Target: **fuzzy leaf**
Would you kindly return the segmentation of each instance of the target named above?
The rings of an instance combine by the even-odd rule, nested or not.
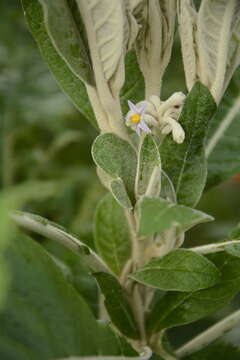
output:
[[[230,232],[229,237],[231,239],[240,240],[240,223]]]
[[[97,208],[95,218],[95,230],[94,234],[95,244],[98,253],[105,261],[115,274],[120,274],[123,268],[130,256],[131,252],[131,248],[130,235],[128,226],[123,209],[109,193],[100,202]]]
[[[240,245],[240,241],[239,242],[239,243],[236,243],[228,245],[225,248],[226,252],[232,255],[240,258]],[[240,240],[240,228],[240,224],[239,224],[230,232],[229,237],[230,242],[232,240]]]
[[[109,274],[103,273],[95,273],[94,275],[96,279],[105,298],[105,306],[112,321],[115,326],[126,336],[130,338],[137,339],[139,338],[139,334],[136,322],[132,311],[126,295],[123,289],[120,284],[116,278]]]
[[[136,154],[132,146],[126,141],[122,139],[111,133],[109,133],[98,136],[93,144],[92,153],[93,158],[97,166],[101,168],[109,175],[113,178],[121,178],[123,181],[129,196],[132,202],[134,199],[134,187],[136,170],[137,158]]]
[[[132,208],[131,202],[126,191],[126,189],[122,180],[123,179],[118,178],[111,181],[110,186],[112,194],[115,199],[121,206],[125,208],[130,209]]]
[[[146,91],[146,97],[153,95],[159,96],[161,88],[161,80],[163,76],[170,59],[174,35],[176,11],[176,0],[153,0],[146,3],[146,7],[145,11],[142,11],[144,20],[141,25],[140,33],[137,38],[136,47],[137,54],[140,67],[145,79]]]
[[[66,0],[61,0],[55,1],[53,0],[39,0],[43,7],[44,13],[44,20],[47,31],[55,48],[60,56],[61,56],[74,74],[82,80],[92,85],[94,84],[93,72],[90,59],[88,53],[86,46],[83,41],[78,26],[82,27],[80,13],[78,17],[79,22],[77,24],[74,20],[74,14],[71,13],[71,8]]]
[[[166,137],[160,148],[160,153],[162,161],[162,167],[172,181],[176,192],[178,203],[185,205],[194,207],[197,203],[201,195],[205,185],[207,172],[206,163],[204,152],[205,139],[210,120],[213,114],[216,109],[216,105],[209,91],[205,86],[197,82],[187,97],[184,107],[180,116],[179,121],[185,132],[185,139],[182,144],[178,144],[173,141],[171,137]]]
[[[201,290],[191,293],[169,292],[156,302],[151,312],[147,321],[147,326],[149,333],[157,332],[163,329],[190,323],[198,320],[218,311],[230,302],[235,295],[240,291],[240,259],[230,255],[225,252],[220,252],[207,257],[218,267],[222,275],[219,283],[208,289]]]
[[[161,173],[161,197],[167,200],[175,203],[177,202],[175,190],[171,180],[169,178],[166,173],[162,170]]]
[[[240,67],[235,73],[233,78],[221,102],[217,112],[213,120],[208,137],[206,149],[206,154],[208,157],[208,174],[207,189],[220,183],[234,175],[240,172],[239,133],[240,135],[240,98],[239,94],[240,88],[239,84],[240,82]]]
[[[213,286],[220,280],[220,273],[216,266],[204,257],[188,250],[182,249],[177,249],[164,256],[161,258],[155,258],[138,271],[131,275],[132,278],[141,283],[163,290],[174,291],[195,291]]]
[[[203,0],[200,7],[197,23],[197,41],[200,65],[203,70],[203,80],[206,85],[211,85],[211,92],[218,101],[221,97],[221,93],[225,83],[225,75],[229,59],[228,57],[229,53],[229,49],[232,37],[232,32],[238,20],[238,16],[240,8],[237,0]]]
[[[189,0],[183,0],[178,2],[178,13],[179,31],[181,42],[182,55],[185,75],[186,80],[186,84],[189,91],[191,90],[195,83],[197,78],[197,58],[195,42],[194,26],[196,22],[196,14]]]
[[[81,297],[65,280],[61,272],[41,246],[32,240],[17,233],[6,249],[4,258],[7,263],[11,282],[8,289],[7,298],[0,314],[0,322],[4,330],[0,337],[0,359],[43,360],[72,356],[119,355],[133,356],[137,354],[121,339],[107,327],[102,325],[97,322],[90,310]]]
[[[136,55],[134,51],[130,51],[125,58],[125,73],[126,73],[124,86],[121,90],[121,103],[124,115],[129,111],[128,100],[130,99],[134,103],[138,103],[144,99],[144,88],[145,86],[143,76],[140,70],[137,62]]]
[[[65,93],[72,101],[79,111],[97,128],[96,120],[92,110],[84,84],[71,70],[55,49],[47,33],[44,22],[42,8],[38,0],[22,0],[22,3],[25,14],[25,16],[31,31],[39,47],[43,57],[60,86]]]
[[[157,232],[161,232],[173,226],[178,226],[181,230],[185,231],[194,226],[200,223],[207,222],[213,220],[212,217],[200,211],[181,205],[177,205],[167,200],[159,198],[150,198],[146,197],[139,201],[138,206],[140,218],[139,233],[142,236],[147,236]]]
[[[120,91],[124,81],[124,59],[125,51],[124,47],[125,41],[125,34],[124,30],[125,24],[125,16],[123,4],[120,0],[87,0],[89,1],[76,0],[78,7],[83,19],[85,26],[88,39],[92,62],[97,86],[100,96],[104,94],[106,95],[105,90],[106,82],[114,93]]]
[[[139,150],[138,159],[137,173],[136,180],[136,193],[141,196],[147,192],[153,172],[155,171],[156,167],[161,171],[161,162],[158,147],[152,135],[146,135],[143,140],[143,141]],[[159,182],[158,191],[154,195],[158,196],[160,191],[161,180],[159,175],[158,184]]]

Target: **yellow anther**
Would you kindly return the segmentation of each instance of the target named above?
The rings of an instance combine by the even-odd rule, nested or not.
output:
[[[135,124],[138,124],[139,123],[141,119],[141,115],[139,114],[133,114],[131,117],[131,122]]]

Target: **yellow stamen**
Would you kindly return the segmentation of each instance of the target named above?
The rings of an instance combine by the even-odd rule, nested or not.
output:
[[[139,114],[133,114],[130,119],[132,120],[130,121],[134,124],[138,124],[139,123],[141,119],[141,115]]]

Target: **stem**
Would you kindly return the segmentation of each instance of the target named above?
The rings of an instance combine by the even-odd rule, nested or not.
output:
[[[169,353],[165,350],[163,345],[162,342],[165,331],[164,329],[161,333],[155,334],[152,338],[151,340],[152,346],[151,346],[153,350],[156,354],[161,356],[164,360],[177,360],[176,357]]]
[[[240,240],[233,240],[229,241],[212,244],[210,244],[202,246],[190,248],[188,249],[190,250],[200,254],[206,254],[213,253],[217,252],[224,251],[226,247],[230,245],[239,244],[240,246]]]
[[[58,228],[53,225],[45,219],[39,220],[35,220],[32,215],[27,213],[21,212],[11,213],[11,218],[20,226],[28,230],[41,235],[51,240],[55,241],[76,253],[76,254],[80,256],[83,262],[84,263],[95,271],[111,272],[107,266],[99,256],[92,250],[79,240],[73,236]],[[84,248],[86,251],[85,253]]]
[[[131,235],[132,245],[132,254],[133,266],[133,270],[137,270],[135,269],[140,265],[141,259],[141,255],[138,236],[137,237],[136,220],[134,214],[131,210],[125,210],[126,217],[129,225]]]
[[[200,350],[205,347],[218,338],[224,335],[225,333],[230,331],[234,327],[240,323],[240,310],[238,310],[230,315],[224,319],[220,321],[190,341],[178,349],[176,352],[177,357],[184,357]]]
[[[141,346],[145,346],[147,343],[147,339],[145,325],[145,317],[144,306],[140,290],[140,285],[136,283],[134,285],[133,292],[132,297],[133,295],[133,311],[135,315],[136,320],[138,324],[139,329],[141,338]]]

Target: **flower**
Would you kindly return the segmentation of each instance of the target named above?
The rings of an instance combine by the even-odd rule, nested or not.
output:
[[[126,118],[126,125],[132,128],[136,131],[139,136],[141,135],[141,131],[148,133],[152,133],[150,129],[144,120],[144,115],[147,105],[147,103],[143,103],[139,108],[130,101],[128,101],[128,103],[130,110],[127,115]]]

